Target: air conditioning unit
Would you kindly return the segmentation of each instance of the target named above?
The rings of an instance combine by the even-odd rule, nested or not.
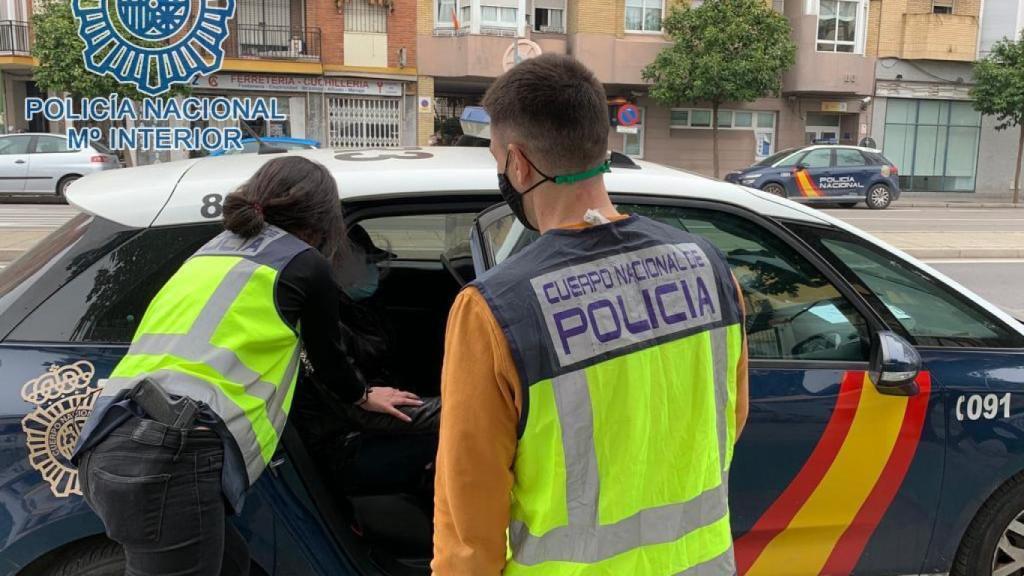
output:
[[[290,41],[290,53],[298,55],[304,54],[304,43],[302,39],[297,37],[293,37]]]

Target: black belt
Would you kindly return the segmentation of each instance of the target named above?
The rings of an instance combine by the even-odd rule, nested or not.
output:
[[[146,445],[167,447],[181,451],[191,444],[219,440],[219,436],[213,430],[191,430],[174,428],[153,420],[133,417],[119,427],[110,435],[128,437],[137,442]]]

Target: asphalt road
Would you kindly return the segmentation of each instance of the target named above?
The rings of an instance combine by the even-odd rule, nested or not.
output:
[[[1024,319],[1024,260],[944,260],[928,262],[934,267],[984,298],[1008,311],[1017,318]]]

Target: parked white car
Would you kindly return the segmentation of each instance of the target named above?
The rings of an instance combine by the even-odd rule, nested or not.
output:
[[[0,135],[0,195],[37,195],[63,198],[68,185],[75,180],[90,173],[120,168],[120,160],[112,151],[101,144],[94,143],[80,150],[70,149],[66,136],[44,133]]]

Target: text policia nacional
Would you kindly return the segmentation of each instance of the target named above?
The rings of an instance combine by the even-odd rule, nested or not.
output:
[[[68,122],[67,135],[70,147],[76,150],[88,145],[93,141],[102,141],[112,149],[177,150],[189,149],[226,150],[241,150],[243,133],[239,127],[192,127],[153,125],[162,123],[259,121],[284,121],[288,118],[279,112],[276,98],[226,97],[145,98],[137,102],[112,94],[102,98],[48,98],[30,97],[25,100],[26,118],[30,121],[38,115],[52,121]],[[129,126],[112,126],[106,132],[95,126],[74,126],[73,122],[105,122],[125,122]]]

